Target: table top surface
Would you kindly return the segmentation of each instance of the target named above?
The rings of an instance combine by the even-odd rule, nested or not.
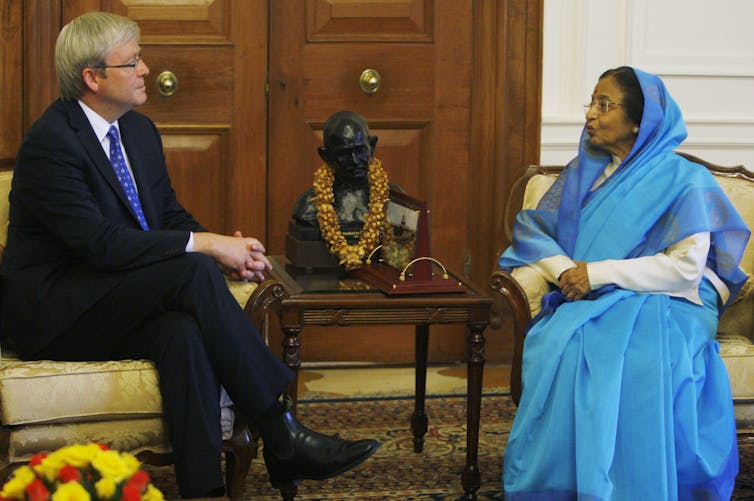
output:
[[[448,293],[416,294],[404,296],[388,296],[375,287],[360,279],[351,276],[346,272],[340,272],[311,270],[307,271],[295,268],[285,256],[277,255],[268,257],[273,265],[271,276],[282,283],[292,298],[320,298],[334,300],[339,299],[350,300],[367,299],[371,300],[380,299],[388,299],[392,302],[405,302],[428,301],[446,303],[456,303],[469,301],[485,303],[491,302],[491,298],[480,292],[471,284],[457,274],[449,270],[449,274],[455,279],[464,284],[464,293]]]

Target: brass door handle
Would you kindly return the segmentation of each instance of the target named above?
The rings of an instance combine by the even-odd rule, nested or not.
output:
[[[367,68],[363,71],[359,79],[359,85],[362,91],[367,94],[371,95],[377,93],[380,88],[381,82],[381,76],[376,70]]]
[[[173,72],[167,70],[160,73],[157,77],[157,84],[158,90],[160,94],[166,97],[172,96],[177,90],[178,84],[178,80],[176,76]]]

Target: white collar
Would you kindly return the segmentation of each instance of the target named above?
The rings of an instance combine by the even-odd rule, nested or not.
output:
[[[111,126],[115,126],[120,136],[119,124],[117,120],[111,124],[82,101],[78,100],[79,104],[91,125],[98,140],[102,143],[105,139],[108,132]]]

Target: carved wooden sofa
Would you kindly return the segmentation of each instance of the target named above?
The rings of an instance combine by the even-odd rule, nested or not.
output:
[[[720,346],[720,353],[728,370],[732,390],[739,441],[754,440],[754,237],[749,242],[740,266],[749,276],[747,283],[720,319],[717,336]],[[521,392],[521,375],[522,357],[525,329],[531,319],[540,309],[541,294],[547,293],[547,286],[542,283],[535,297],[527,297],[521,284],[528,281],[527,290],[538,290],[532,284],[532,278],[526,269],[520,268],[510,274],[500,270],[494,272],[490,278],[489,285],[493,299],[491,326],[498,327],[503,324],[505,314],[511,313],[514,347],[510,386],[513,400],[518,403]],[[506,237],[510,243],[516,215],[520,210],[534,208],[562,170],[563,166],[531,166],[527,171],[514,185],[506,207],[504,224]],[[679,153],[689,159],[705,166],[710,170],[748,225],[750,229],[754,229],[754,173],[741,166],[723,167],[709,163],[691,155]]]
[[[150,361],[138,360],[85,362],[21,361],[3,346],[0,361],[0,480],[4,480],[15,467],[28,461],[34,453],[52,451],[69,444],[94,442],[103,443],[114,449],[133,453],[143,462],[155,465],[167,465],[173,462],[168,436],[162,417],[162,405],[156,370]],[[221,409],[227,495],[235,501],[242,499],[244,481],[257,450],[257,442],[242,416],[235,412],[231,401],[223,389]],[[254,283],[228,282],[234,296],[258,325],[268,301],[262,291],[269,290],[267,282],[261,288]],[[9,204],[8,198],[13,171],[0,171],[0,253],[6,242]]]

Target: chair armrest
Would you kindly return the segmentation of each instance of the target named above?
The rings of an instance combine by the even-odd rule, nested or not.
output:
[[[252,321],[258,328],[266,343],[269,344],[270,334],[270,315],[278,312],[282,301],[290,296],[281,282],[269,278],[258,284],[243,307],[246,313]]]
[[[521,374],[523,347],[527,326],[531,320],[531,312],[527,296],[522,287],[512,275],[502,270],[496,270],[491,276],[488,283],[493,301],[491,312],[490,327],[497,328],[501,326],[504,313],[508,308],[512,315],[512,324],[514,347],[511,373],[510,388],[512,398],[517,405],[521,394]]]

